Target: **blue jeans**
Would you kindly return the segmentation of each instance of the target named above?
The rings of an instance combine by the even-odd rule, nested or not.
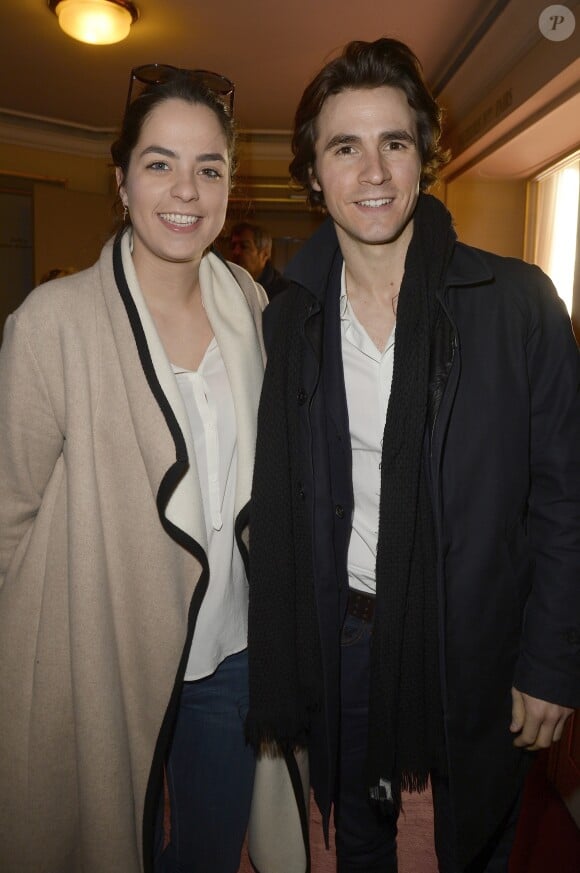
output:
[[[347,614],[342,630],[341,647],[341,686],[340,751],[337,795],[335,799],[335,817],[337,860],[337,873],[397,873],[396,843],[397,825],[395,816],[386,816],[370,802],[367,783],[365,777],[370,677],[370,648],[373,624]]]
[[[398,873],[396,848],[397,824],[396,817],[382,812],[369,800],[368,789],[364,776],[366,760],[370,675],[370,652],[373,624],[347,614],[342,630],[341,643],[341,688],[340,751],[337,794],[335,800],[335,815],[337,862],[337,873]],[[465,873],[456,859],[456,844],[454,818],[447,779],[431,774],[434,811],[435,846],[440,873]],[[469,866],[468,873],[507,873],[511,849],[514,839],[520,804],[519,797],[512,810],[498,833],[485,852]]]
[[[248,670],[247,651],[226,658],[211,676],[198,680],[184,683],[175,729],[166,765],[167,785],[169,790],[171,831],[169,844],[163,851],[163,802],[161,802],[156,839],[155,873],[237,873],[250,810],[254,773],[254,755],[244,740],[244,722],[248,708]]]

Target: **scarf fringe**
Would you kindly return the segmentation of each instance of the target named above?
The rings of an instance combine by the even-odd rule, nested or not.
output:
[[[427,790],[429,783],[429,778],[423,772],[406,772],[401,773],[400,780],[400,789],[409,793],[421,793]]]
[[[246,742],[253,749],[256,754],[265,754],[271,757],[277,757],[281,752],[286,753],[297,747],[308,747],[308,727],[304,725],[285,723],[283,730],[271,724],[266,724],[257,720],[247,719],[245,727],[245,736]]]

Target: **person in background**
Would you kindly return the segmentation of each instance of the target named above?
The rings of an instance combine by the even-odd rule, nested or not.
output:
[[[218,74],[151,65],[133,69],[127,109],[112,155],[126,222],[92,268],[41,286],[7,321],[0,357],[0,793],[0,865],[4,873],[95,873],[192,870],[237,873],[252,795],[254,755],[244,742],[243,722],[247,704],[248,509],[264,356],[260,324],[266,295],[245,272],[211,252],[224,223],[235,161],[231,82]]]
[[[241,222],[232,227],[230,235],[230,256],[232,261],[247,270],[250,274],[266,291],[269,301],[286,288],[288,284],[280,273],[273,265],[271,260],[272,248],[272,237],[265,229],[255,223]]]
[[[397,870],[396,837],[401,791],[423,791],[430,780],[434,799],[436,849],[441,873],[506,873],[530,753],[558,741],[572,709],[580,704],[580,448],[579,359],[567,312],[549,279],[537,267],[461,245],[445,205],[426,192],[442,162],[440,110],[424,83],[418,59],[405,44],[385,37],[374,42],[353,41],[309,83],[296,110],[291,175],[329,217],[286,268],[291,287],[266,309],[264,324],[268,361],[260,405],[252,509],[249,627],[250,699],[247,733],[257,750],[276,741],[280,751],[307,746],[311,779],[326,831],[333,804],[339,873],[393,873]]]
[[[55,267],[47,271],[42,275],[38,284],[43,284],[50,281],[54,279],[73,274],[77,272],[75,268],[71,267],[63,268],[59,267]]]

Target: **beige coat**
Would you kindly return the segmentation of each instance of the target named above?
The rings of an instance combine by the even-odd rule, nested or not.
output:
[[[0,356],[0,869],[5,873],[135,873],[151,867],[146,842],[150,833],[160,767],[194,622],[208,580],[203,515],[186,415],[170,368],[136,286],[125,234],[123,245],[108,243],[93,268],[36,289],[7,323]],[[230,266],[238,281],[215,255],[205,257],[200,272],[204,303],[228,371],[236,410],[238,434],[237,530],[247,525],[257,408],[263,369],[263,349],[259,324],[265,296],[242,269]]]

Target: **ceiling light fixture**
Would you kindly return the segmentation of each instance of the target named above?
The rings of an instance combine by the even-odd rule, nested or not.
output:
[[[128,0],[48,0],[49,8],[56,14],[61,28],[66,34],[79,41],[97,45],[104,45],[119,42],[127,37],[131,26],[139,16],[137,8]]]

